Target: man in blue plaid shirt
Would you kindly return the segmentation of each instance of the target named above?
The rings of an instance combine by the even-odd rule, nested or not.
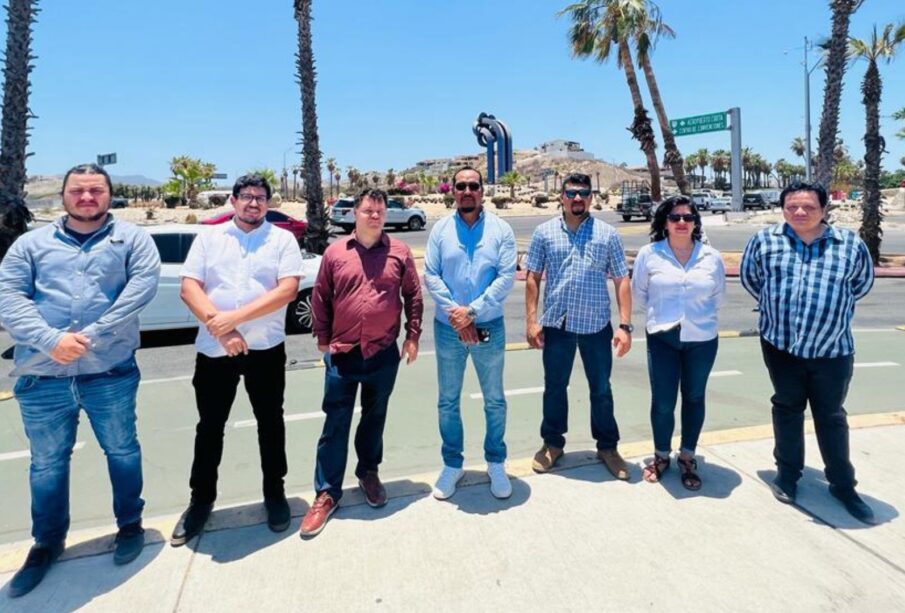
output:
[[[526,265],[528,272],[526,291],[527,340],[532,347],[542,349],[545,385],[541,431],[544,444],[534,457],[533,469],[538,472],[549,471],[562,456],[567,428],[568,400],[567,391],[576,351],[580,352],[590,390],[592,435],[596,440],[598,457],[617,479],[629,480],[628,466],[617,451],[619,432],[614,415],[610,376],[612,364],[611,342],[619,358],[631,349],[631,295],[629,277],[621,239],[612,226],[590,216],[590,207],[593,199],[590,176],[576,173],[564,177],[561,198],[563,214],[538,226],[531,240]],[[621,323],[615,333],[610,324],[610,303],[607,285],[607,276],[613,278]],[[537,319],[539,290],[544,272],[547,277],[543,315]]]
[[[867,294],[873,283],[873,266],[867,247],[852,231],[828,225],[825,221],[827,194],[821,186],[794,182],[779,196],[785,223],[763,229],[752,237],[743,254],[740,277],[744,287],[759,301],[762,353],[774,387],[772,407],[777,475],[771,487],[776,498],[783,503],[793,503],[804,465],[804,415],[806,404],[810,405],[830,493],[842,502],[853,517],[870,524],[875,522],[873,511],[857,494],[854,469],[850,461],[848,426],[843,404],[853,372],[854,349],[851,326],[855,302]]]

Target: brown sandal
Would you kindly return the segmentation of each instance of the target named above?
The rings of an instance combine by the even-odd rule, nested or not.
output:
[[[643,468],[642,475],[644,480],[650,483],[654,483],[658,482],[661,476],[670,466],[670,458],[655,455],[654,460]]]
[[[696,472],[697,466],[696,458],[684,459],[678,456],[677,463],[681,472],[681,480],[684,487],[689,490],[696,491],[700,489],[702,485],[702,481]]]

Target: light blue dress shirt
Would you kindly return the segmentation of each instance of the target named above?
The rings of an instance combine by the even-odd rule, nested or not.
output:
[[[27,375],[64,377],[104,372],[132,357],[140,344],[139,313],[153,298],[157,292],[160,267],[159,253],[148,233],[131,223],[115,220],[109,214],[106,223],[82,245],[64,230],[65,216],[51,224],[26,233],[15,241],[0,265],[0,322],[16,342],[14,376]],[[60,364],[48,357],[66,332],[79,332],[91,339],[90,349],[82,357],[67,365]]]
[[[449,324],[447,309],[459,306],[469,306],[475,310],[477,324],[503,317],[503,302],[513,287],[517,254],[515,238],[510,226],[493,213],[482,211],[474,225],[469,227],[457,212],[439,220],[431,230],[425,256],[425,283],[436,305],[435,318],[442,323]]]

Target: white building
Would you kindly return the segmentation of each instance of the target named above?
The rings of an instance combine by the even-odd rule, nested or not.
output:
[[[558,139],[543,143],[535,148],[538,152],[557,158],[562,158],[576,160],[593,160],[594,157],[592,153],[584,151],[578,142]]]

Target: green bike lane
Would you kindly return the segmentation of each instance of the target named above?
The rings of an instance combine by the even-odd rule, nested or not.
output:
[[[143,451],[146,517],[178,513],[187,503],[196,411],[189,377],[175,379],[143,382],[138,395],[139,433]],[[436,471],[441,465],[436,403],[436,358],[431,352],[424,352],[413,365],[401,365],[387,420],[381,476],[386,480]],[[717,360],[708,386],[706,431],[713,431],[769,423],[770,382],[762,362],[758,338],[721,338]],[[846,407],[852,415],[905,410],[905,331],[889,330],[856,332],[856,368]],[[286,491],[291,494],[311,492],[315,451],[323,420],[320,408],[323,386],[322,367],[288,371],[285,408],[289,471]],[[0,544],[25,540],[29,537],[28,448],[15,400],[0,404]],[[539,433],[543,379],[540,351],[512,350],[506,354],[505,383],[509,408],[506,438],[510,459],[530,457],[540,445]],[[260,474],[256,428],[245,392],[240,390],[227,427],[224,454],[221,466],[218,506],[260,500]],[[73,529],[108,525],[113,529],[111,494],[104,459],[83,413],[76,448],[72,458],[71,505]],[[631,353],[614,361],[612,380],[616,415],[623,443],[650,441],[648,414],[650,397],[644,337],[636,337]],[[569,393],[570,408],[567,452],[594,448],[590,432],[588,388],[580,356],[576,356]],[[470,365],[466,372],[461,404],[465,424],[466,466],[483,466],[483,411],[478,382]],[[353,431],[345,486],[355,487]],[[772,466],[772,458],[764,457],[764,468]]]

